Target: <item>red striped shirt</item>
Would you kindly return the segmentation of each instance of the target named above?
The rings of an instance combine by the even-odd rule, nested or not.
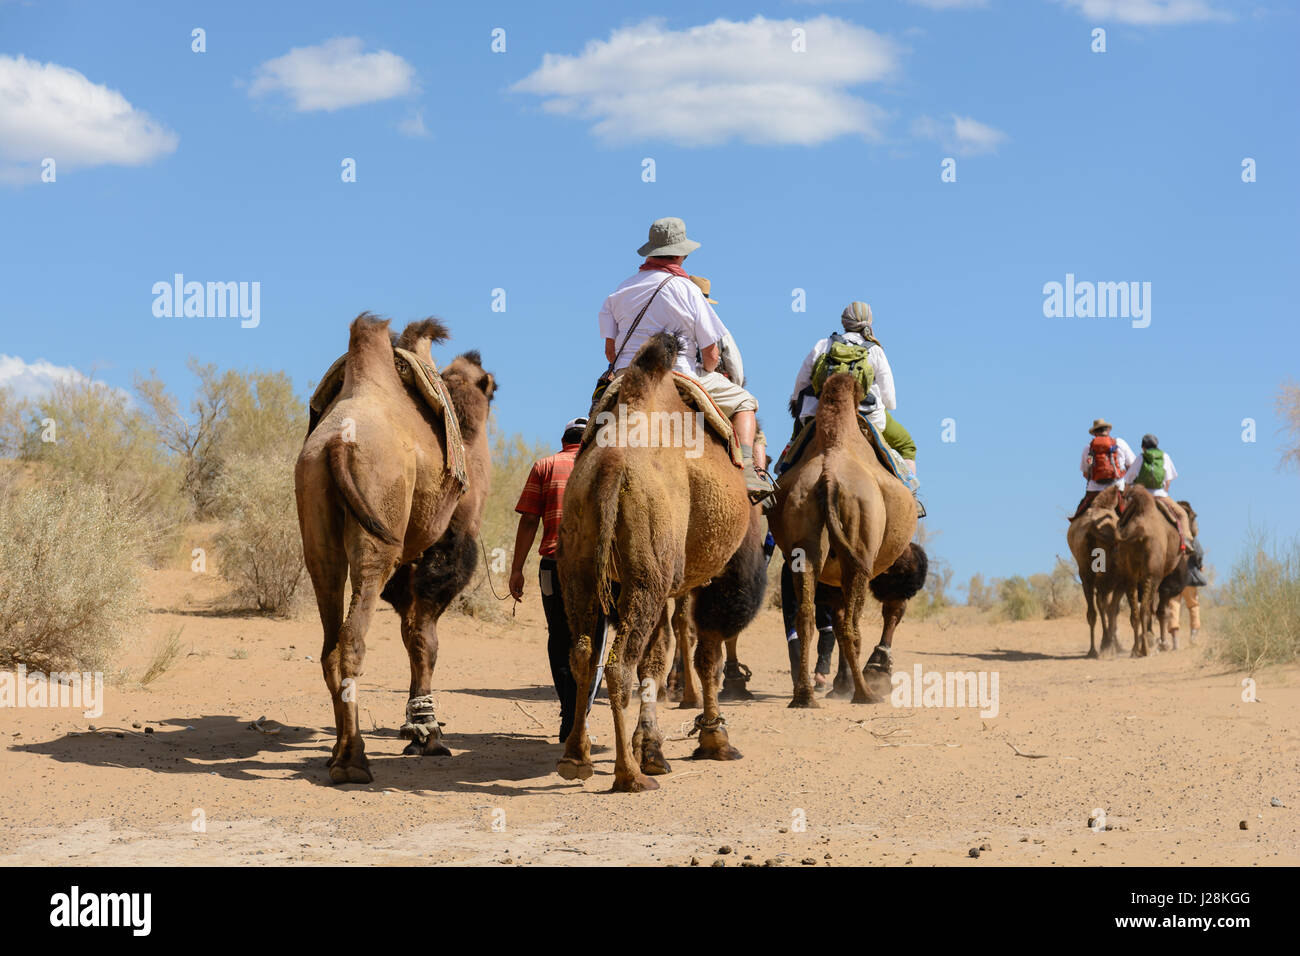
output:
[[[557,549],[564,491],[576,457],[581,445],[576,443],[564,446],[560,452],[537,461],[533,466],[515,508],[516,512],[522,515],[540,516],[542,520],[543,530],[539,553],[543,557],[554,557]]]

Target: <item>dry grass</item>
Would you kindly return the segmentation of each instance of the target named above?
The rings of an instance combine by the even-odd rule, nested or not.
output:
[[[1294,540],[1286,548],[1270,548],[1261,533],[1255,532],[1245,557],[1234,567],[1230,578],[1216,598],[1222,606],[1217,622],[1216,639],[1209,649],[1216,657],[1236,667],[1252,671],[1263,665],[1300,660],[1300,540]]]
[[[140,685],[147,686],[167,672],[179,657],[181,649],[180,637],[182,629],[177,628],[158,641],[151,652],[149,664],[140,679]]]
[[[214,496],[214,507],[223,523],[214,541],[220,574],[232,585],[234,598],[243,606],[274,615],[289,615],[306,576],[296,512],[292,464],[265,457],[240,455],[226,462]]]
[[[139,571],[146,538],[134,511],[121,507],[102,486],[52,482],[11,489],[0,497],[0,661],[46,669],[74,667],[83,670],[105,670],[126,629],[135,620],[143,603]]]

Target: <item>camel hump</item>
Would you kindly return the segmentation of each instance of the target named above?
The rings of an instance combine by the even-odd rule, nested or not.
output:
[[[430,358],[430,345],[444,342],[450,338],[450,333],[446,325],[440,320],[434,317],[428,317],[421,320],[409,323],[396,340],[395,347],[410,351],[425,359]]]
[[[651,336],[638,351],[630,365],[649,375],[666,373],[674,366],[682,345],[676,336],[665,330]]]

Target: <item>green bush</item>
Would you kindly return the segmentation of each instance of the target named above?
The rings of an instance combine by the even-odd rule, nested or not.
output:
[[[1043,617],[1043,608],[1029,581],[1021,576],[1014,576],[1002,581],[999,586],[999,597],[998,610],[1001,616],[1009,620],[1018,621]]]
[[[120,507],[102,485],[50,482],[11,489],[0,496],[0,649],[0,662],[44,669],[105,670],[126,629],[135,620],[143,604],[139,568],[146,537],[134,511]]]

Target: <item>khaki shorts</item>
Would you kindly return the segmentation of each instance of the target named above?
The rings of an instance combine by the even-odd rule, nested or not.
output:
[[[698,380],[725,416],[730,420],[739,412],[748,411],[758,412],[758,401],[747,391],[716,371],[697,375]]]

